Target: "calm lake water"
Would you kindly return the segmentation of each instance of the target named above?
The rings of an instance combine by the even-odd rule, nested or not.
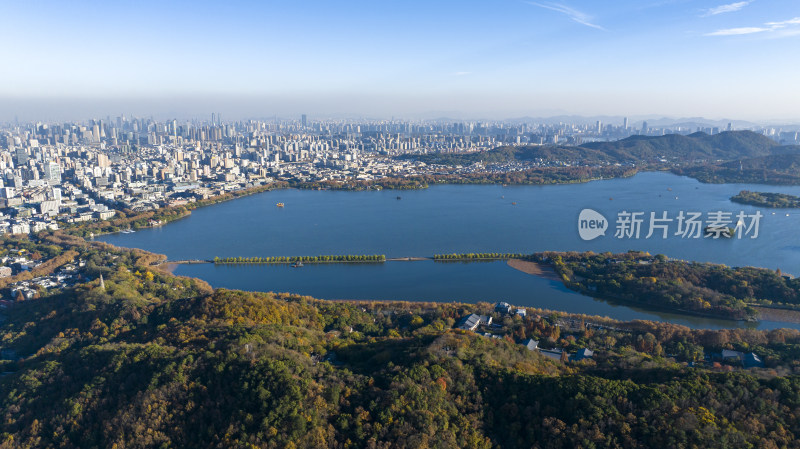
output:
[[[728,198],[742,190],[770,191],[800,195],[800,187],[765,186],[736,184],[710,185],[667,173],[641,173],[632,178],[553,186],[438,185],[425,190],[352,192],[285,190],[267,192],[196,210],[189,217],[160,228],[97,237],[112,244],[166,254],[170,260],[197,259],[232,256],[285,256],[331,254],[384,254],[388,257],[429,256],[437,253],[486,252],[534,252],[547,250],[612,251],[644,250],[686,260],[707,261],[735,266],[754,265],[800,275],[800,211],[762,209],[730,202]],[[506,300],[513,304],[600,315],[621,319],[653,319],[706,328],[746,326],[742,323],[653,312],[596,300],[568,291],[559,283],[521,273],[502,263],[447,264],[428,262],[388,262],[382,265],[309,265],[299,270],[283,266],[240,266],[180,265],[175,274],[204,278],[211,286],[268,291],[289,291],[327,299],[389,299],[453,301]],[[673,218],[681,211],[706,213],[717,211],[754,213],[759,209],[763,215],[757,239],[728,240],[661,238],[646,239],[650,211]],[[577,231],[578,214],[586,207],[602,213],[612,224],[606,235],[591,241],[581,241]],[[640,239],[615,239],[614,224],[620,211],[647,213]],[[761,322],[760,328],[781,327],[775,323]],[[279,202],[285,203],[284,209],[274,206]],[[672,222],[671,234],[678,229]]]

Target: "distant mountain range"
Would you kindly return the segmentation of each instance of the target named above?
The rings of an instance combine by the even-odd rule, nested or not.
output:
[[[636,123],[640,126],[643,121],[647,121],[649,127],[664,128],[674,128],[691,129],[713,127],[725,130],[729,124],[735,129],[750,128],[757,128],[763,126],[763,124],[748,121],[728,119],[713,120],[700,117],[672,119],[674,118],[661,117],[663,118],[638,120]]]
[[[656,115],[646,116],[637,115],[633,116],[627,116],[629,129],[641,129],[643,122],[647,122],[649,128],[664,128],[696,131],[697,129],[714,128],[721,130],[727,130],[729,123],[733,130],[759,129],[766,127],[780,128],[785,131],[789,130],[800,131],[800,120],[791,120],[781,119],[763,120],[758,122],[726,118],[716,119],[710,119],[702,117],[681,117],[675,118]],[[626,117],[619,115],[608,115],[586,116],[556,113],[552,115],[547,115],[508,117],[501,121],[518,124],[529,123],[535,123],[549,125],[557,125],[563,123],[579,125],[594,125],[598,120],[604,125],[621,126]],[[442,112],[415,117],[421,119],[427,119],[441,122],[476,121],[497,121],[498,117],[477,117],[453,112],[449,113]]]
[[[742,129],[757,128],[763,126],[757,123],[748,121],[728,119],[713,120],[700,117],[686,118],[655,117],[650,118],[646,117],[629,117],[629,128],[639,129],[644,121],[648,122],[648,127],[693,129],[702,128],[714,128],[727,129],[729,122],[734,129]],[[566,115],[558,115],[549,117],[522,117],[509,119],[510,122],[533,122],[554,125],[561,123],[569,123],[581,125],[591,125],[599,121],[603,124],[609,124],[617,126],[622,126],[625,116],[588,116]]]

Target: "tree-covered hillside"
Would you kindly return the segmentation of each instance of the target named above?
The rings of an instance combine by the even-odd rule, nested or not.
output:
[[[84,262],[84,281],[72,288],[46,293],[36,300],[17,302],[2,312],[2,347],[17,354],[0,362],[0,447],[117,447],[411,448],[732,447],[799,447],[800,423],[800,332],[785,330],[692,331],[680,326],[645,322],[621,323],[611,320],[530,309],[526,317],[495,312],[492,305],[320,301],[294,295],[212,290],[202,283],[156,271],[142,254],[95,243],[70,247]],[[541,348],[560,348],[568,355],[589,347],[595,355],[579,362],[551,359],[519,343],[536,338]],[[724,349],[759,353],[766,367],[744,370],[739,362],[714,361],[713,355]],[[469,312],[492,316],[497,326],[473,334],[454,327]]]
[[[533,255],[534,259],[551,265],[561,277],[566,285],[589,295],[676,311],[736,319],[754,319],[758,313],[752,305],[780,306],[794,309],[800,306],[800,279],[784,275],[780,271],[753,267],[730,267],[718,264],[690,262],[669,259],[662,255],[652,256],[647,253],[632,251],[624,254],[563,252],[546,252]]]
[[[479,162],[486,164],[531,161],[569,161],[579,162],[583,165],[618,163],[653,163],[665,158],[668,162],[681,164],[760,157],[800,152],[795,146],[781,146],[767,137],[750,131],[733,131],[712,135],[697,133],[686,136],[675,134],[660,136],[632,136],[618,141],[608,142],[593,142],[574,147],[550,145],[536,146],[502,147],[484,152],[470,153],[435,153],[423,155],[404,155],[397,158],[419,160],[429,164],[452,165],[469,165]]]
[[[649,160],[655,158],[663,158],[685,162],[691,162],[697,160],[727,160],[769,155],[785,151],[779,144],[765,136],[749,131],[731,131],[713,135],[702,133],[696,133],[686,136],[675,134],[654,137],[650,136],[634,136],[614,142],[600,142],[588,143],[582,146],[608,154],[617,159]]]
[[[744,158],[730,161],[693,166],[674,169],[677,174],[686,175],[707,183],[748,183],[782,185],[800,185],[800,146],[785,146],[780,148],[788,153],[751,158]]]

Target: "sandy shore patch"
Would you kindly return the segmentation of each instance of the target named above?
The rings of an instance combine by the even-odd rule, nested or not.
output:
[[[173,274],[175,270],[179,264],[170,262],[158,265],[155,268],[168,273]]]
[[[513,268],[528,274],[539,276],[544,278],[561,282],[562,280],[558,274],[549,266],[535,262],[516,259],[509,259],[507,263],[509,266]]]
[[[759,320],[793,323],[800,323],[800,311],[796,310],[780,309],[763,307],[753,306],[759,313]]]

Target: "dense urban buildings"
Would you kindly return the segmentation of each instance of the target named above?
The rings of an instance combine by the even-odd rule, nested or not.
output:
[[[668,133],[688,134],[699,131],[713,134],[721,132],[717,127],[650,127],[645,123],[635,129],[629,126],[627,118],[616,124],[539,123],[518,121],[475,122],[378,120],[351,121],[311,120],[304,114],[299,120],[254,120],[223,122],[220,114],[213,113],[210,121],[186,121],[120,117],[71,123],[48,123],[6,124],[0,128],[0,208],[0,233],[24,234],[58,228],[60,224],[109,219],[119,210],[144,211],[188,202],[276,181],[310,182],[329,181],[370,181],[386,177],[404,177],[416,175],[483,171],[504,172],[524,169],[537,163],[462,167],[428,166],[412,159],[395,159],[397,155],[407,154],[479,152],[506,145],[576,145],[592,141],[615,140],[636,134],[661,135]],[[798,132],[773,128],[756,129],[782,143],[798,143]]]

